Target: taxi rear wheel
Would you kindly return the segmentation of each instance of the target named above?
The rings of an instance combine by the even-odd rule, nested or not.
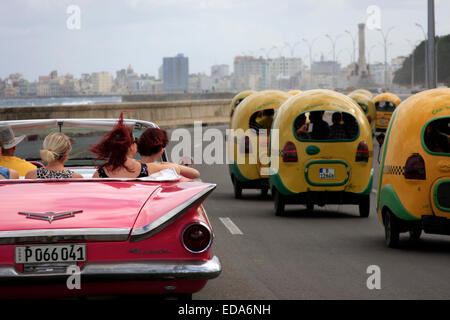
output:
[[[280,193],[274,188],[272,191],[274,199],[274,205],[275,215],[278,216],[284,216],[285,214],[285,201],[284,196]]]
[[[362,195],[360,198],[359,207],[359,211],[360,217],[368,217],[370,213],[370,195]]]
[[[386,213],[384,218],[385,236],[386,243],[388,247],[394,248],[398,246],[400,232],[399,229],[399,222],[397,218],[393,213],[388,210]]]
[[[418,226],[414,226],[409,232],[410,238],[414,241],[418,241],[420,238],[422,233],[422,229],[420,225]]]
[[[265,199],[268,197],[268,193],[269,189],[267,188],[262,188],[261,191],[261,196],[264,200]]]
[[[234,195],[235,199],[241,199],[242,197],[242,186],[239,180],[237,179],[233,176],[232,181],[233,181]]]

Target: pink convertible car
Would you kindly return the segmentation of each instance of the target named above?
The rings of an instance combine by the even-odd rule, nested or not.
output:
[[[102,295],[151,294],[176,296],[189,299],[196,292],[202,289],[208,280],[217,277],[221,271],[221,265],[218,258],[211,253],[213,231],[202,203],[214,189],[216,185],[197,181],[181,181],[177,175],[169,170],[145,178],[127,179],[92,179],[94,155],[87,151],[90,145],[96,144],[103,135],[113,127],[116,121],[111,119],[69,119],[55,120],[2,121],[0,125],[10,124],[17,136],[26,134],[25,140],[17,146],[16,156],[38,163],[43,140],[49,132],[61,131],[73,139],[73,148],[66,166],[83,175],[86,179],[50,180],[0,180],[0,298],[17,298],[36,297],[43,298]],[[125,124],[132,126],[136,138],[147,128],[155,125],[149,122],[134,120],[125,120]]]

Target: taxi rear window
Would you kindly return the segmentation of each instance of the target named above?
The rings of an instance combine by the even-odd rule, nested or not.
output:
[[[297,139],[301,141],[308,140],[314,140],[335,142],[342,141],[353,141],[359,136],[359,125],[355,117],[349,113],[345,112],[331,111],[313,111],[299,114],[294,121],[294,133]]]
[[[431,121],[427,123],[423,131],[423,142],[428,152],[435,154],[443,154],[450,155],[450,117],[443,117]]]

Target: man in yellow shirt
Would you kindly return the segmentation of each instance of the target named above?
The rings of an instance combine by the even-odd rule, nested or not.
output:
[[[0,162],[0,167],[5,167],[16,170],[20,176],[24,176],[29,171],[36,169],[36,166],[24,160],[14,156],[14,154],[16,147],[25,137],[25,134],[19,137],[15,137],[13,130],[10,126],[0,126],[0,143],[2,152],[2,156]]]

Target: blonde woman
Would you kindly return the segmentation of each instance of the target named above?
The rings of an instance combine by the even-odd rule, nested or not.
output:
[[[25,176],[26,179],[58,179],[79,178],[83,178],[83,176],[65,168],[64,165],[71,150],[71,143],[69,138],[64,133],[51,133],[44,139],[43,148],[40,152],[41,158],[43,161],[47,163],[47,166],[30,171]]]

